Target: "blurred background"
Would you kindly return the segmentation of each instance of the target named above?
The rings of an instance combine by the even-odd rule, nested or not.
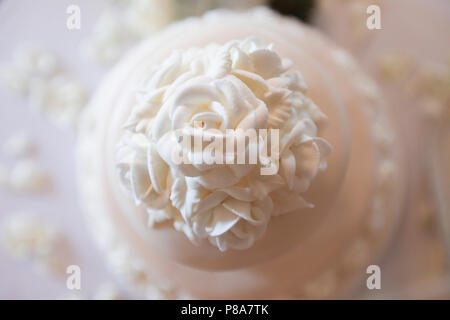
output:
[[[446,0],[227,0],[38,0],[0,0],[0,299],[111,299],[134,298],[110,273],[89,232],[78,203],[74,162],[74,149],[78,116],[102,77],[129,48],[176,20],[199,15],[211,9],[224,8],[239,10],[265,5],[320,29],[338,44],[350,51],[366,72],[376,80],[387,104],[395,115],[410,158],[407,164],[410,175],[408,201],[400,228],[382,262],[382,290],[368,291],[363,284],[344,298],[450,298],[450,1]],[[82,268],[83,278],[81,290],[69,290],[66,285],[66,268],[70,264]],[[381,11],[381,30],[369,30],[366,25],[369,5],[378,5]],[[80,13],[80,23],[69,18]]]

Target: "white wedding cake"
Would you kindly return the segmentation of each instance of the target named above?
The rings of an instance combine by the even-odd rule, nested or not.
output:
[[[359,69],[347,53],[334,45],[318,32],[293,19],[282,17],[266,9],[259,8],[245,13],[218,10],[173,24],[132,50],[101,83],[81,121],[77,151],[79,186],[83,205],[94,235],[106,253],[109,265],[140,297],[209,299],[314,298],[340,297],[365,284],[362,277],[370,264],[377,263],[399,221],[404,191],[404,176],[402,152],[388,114],[374,85]],[[224,153],[226,161],[209,163],[192,161],[199,152],[179,141],[180,133],[192,140],[199,134],[208,134],[216,140],[241,141],[245,148],[243,153],[230,149]],[[237,133],[248,129],[264,133],[257,137],[257,146]],[[271,149],[256,153],[256,162],[237,163],[237,159],[261,148]],[[183,153],[187,161],[175,161],[174,154]],[[208,142],[203,141],[201,155],[208,151]],[[269,132],[276,129],[276,140]]]

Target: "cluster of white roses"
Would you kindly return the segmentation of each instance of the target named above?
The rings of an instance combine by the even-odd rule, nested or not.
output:
[[[223,45],[209,45],[205,48],[176,52],[152,72],[140,93],[130,116],[125,125],[126,129],[117,151],[117,166],[122,185],[127,194],[139,205],[145,206],[152,221],[174,219],[175,227],[185,232],[192,241],[206,238],[221,250],[249,248],[264,233],[271,217],[313,206],[303,199],[301,193],[306,191],[317,174],[326,167],[325,157],[332,151],[330,145],[322,138],[318,137],[317,123],[326,117],[306,95],[306,85],[300,72],[287,72],[292,62],[280,58],[271,46],[253,37],[240,41],[232,41]],[[259,158],[257,164],[177,163],[173,162],[173,154],[184,148],[177,137],[180,130],[193,138],[197,132],[214,128],[217,136],[230,130],[249,129],[279,129],[279,152]],[[260,167],[276,163],[276,175],[260,175]],[[190,149],[184,151],[195,157],[194,151]]]

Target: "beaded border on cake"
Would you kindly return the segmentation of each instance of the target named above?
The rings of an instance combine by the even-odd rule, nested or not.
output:
[[[392,195],[393,182],[399,171],[398,165],[395,160],[394,148],[395,136],[384,111],[385,105],[375,83],[364,74],[359,68],[351,55],[341,48],[336,47],[331,53],[334,61],[348,71],[357,87],[358,94],[362,96],[366,104],[362,106],[371,124],[371,133],[375,143],[376,161],[377,165],[376,172],[377,178],[371,210],[365,218],[364,224],[359,235],[355,238],[347,251],[341,255],[335,266],[325,271],[315,279],[307,283],[297,298],[324,298],[336,296],[340,287],[349,289],[349,285],[356,272],[362,273],[369,264],[374,261],[374,257],[381,255],[370,254],[371,250],[383,252],[384,250],[375,250],[380,241],[379,233],[387,223],[387,206]],[[390,238],[389,234],[386,238]]]

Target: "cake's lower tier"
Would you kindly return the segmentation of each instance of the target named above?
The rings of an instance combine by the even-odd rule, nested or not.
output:
[[[136,232],[120,211],[111,197],[105,191],[104,179],[98,170],[94,159],[84,164],[84,174],[80,176],[83,184],[82,198],[93,232],[105,250],[112,269],[128,282],[139,295],[158,298],[173,298],[190,297],[208,299],[240,298],[245,299],[276,298],[326,297],[343,294],[351,285],[363,286],[366,280],[362,277],[370,264],[377,264],[379,256],[391,236],[399,218],[402,189],[398,182],[402,180],[398,159],[383,157],[379,146],[367,147],[373,143],[369,140],[356,139],[364,128],[377,125],[361,118],[357,123],[353,122],[354,141],[352,145],[352,159],[340,194],[331,212],[297,248],[289,253],[272,261],[252,267],[231,271],[217,272],[198,270],[175,263],[151,248]]]

